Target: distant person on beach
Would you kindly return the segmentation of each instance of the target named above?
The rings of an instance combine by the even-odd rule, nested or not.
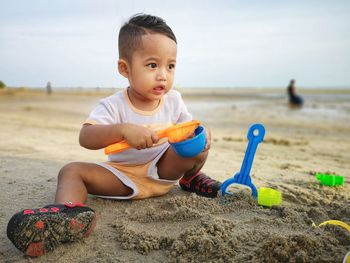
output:
[[[46,89],[48,95],[49,93],[49,96],[52,92],[51,82],[49,82],[51,81],[47,82]]]
[[[221,183],[204,174],[201,169],[206,161],[211,142],[210,130],[206,128],[207,143],[204,150],[195,157],[185,158],[178,156],[166,140],[160,140],[156,132],[175,124],[191,121],[192,117],[178,91],[172,89],[176,64],[177,42],[174,33],[162,18],[138,13],[122,26],[119,33],[119,51],[118,70],[121,75],[128,79],[129,87],[101,100],[92,111],[80,130],[79,144],[88,149],[95,150],[104,148],[114,143],[125,140],[133,147],[120,153],[109,155],[108,162],[94,163],[74,162],[66,165],[59,171],[56,194],[54,203],[40,208],[26,209],[14,215],[8,223],[7,236],[19,250],[32,257],[40,256],[53,249],[61,243],[79,240],[90,235],[96,223],[96,212],[85,205],[88,194],[110,199],[135,200],[166,195],[178,182],[182,189],[206,197],[213,198],[217,196]]]
[[[287,92],[289,100],[289,105],[292,107],[301,107],[303,104],[303,98],[300,96],[296,94],[295,87],[295,80],[293,79],[291,79],[289,85],[287,87]]]

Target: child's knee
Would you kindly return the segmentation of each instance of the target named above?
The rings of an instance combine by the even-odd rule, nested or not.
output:
[[[193,157],[195,161],[195,163],[196,163],[200,164],[205,162],[207,158],[208,154],[208,151],[203,151],[205,152],[202,152],[196,156],[194,157]]]
[[[76,162],[72,162],[67,164],[61,168],[58,174],[58,180],[61,180],[65,178],[71,178],[72,176],[76,176],[80,174],[81,166],[80,164]]]
[[[208,151],[204,151],[206,152],[202,152],[194,157],[188,158],[183,159],[184,162],[182,163],[186,163],[188,167],[192,167],[191,168],[194,166],[202,165],[204,164],[206,160],[208,155]]]

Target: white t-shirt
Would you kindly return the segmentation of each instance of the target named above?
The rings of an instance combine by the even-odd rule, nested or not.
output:
[[[188,112],[187,108],[182,99],[181,94],[177,91],[171,90],[163,96],[157,108],[151,111],[141,111],[133,106],[127,94],[127,88],[101,100],[99,103],[91,113],[85,123],[94,124],[112,124],[131,123],[144,126],[153,130],[158,131],[166,128],[172,125],[185,122],[192,120],[192,115]],[[122,152],[115,154],[108,155],[108,160],[122,164],[132,164],[134,165],[148,163],[158,156],[158,154],[163,152],[169,145],[166,139],[151,147],[142,150],[132,149],[128,149]]]

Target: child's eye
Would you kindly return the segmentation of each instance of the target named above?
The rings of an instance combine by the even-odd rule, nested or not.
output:
[[[175,68],[175,64],[169,64],[168,68],[170,69],[174,69]]]
[[[147,67],[154,68],[158,67],[157,66],[157,64],[155,63],[151,63],[147,64]]]

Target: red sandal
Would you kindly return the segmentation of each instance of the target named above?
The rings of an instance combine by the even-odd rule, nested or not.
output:
[[[213,179],[201,172],[199,172],[193,176],[188,180],[181,178],[179,182],[180,187],[184,190],[187,191],[196,193],[198,195],[206,197],[213,198],[217,197],[218,191],[220,190],[221,184],[220,182]]]
[[[63,243],[76,241],[89,236],[93,230],[96,224],[96,214],[91,208],[79,203],[66,202],[65,204],[58,204],[50,205],[40,208],[24,210],[14,215],[10,220],[7,227],[7,236],[18,249],[31,257],[37,257],[55,249],[59,244]]]

